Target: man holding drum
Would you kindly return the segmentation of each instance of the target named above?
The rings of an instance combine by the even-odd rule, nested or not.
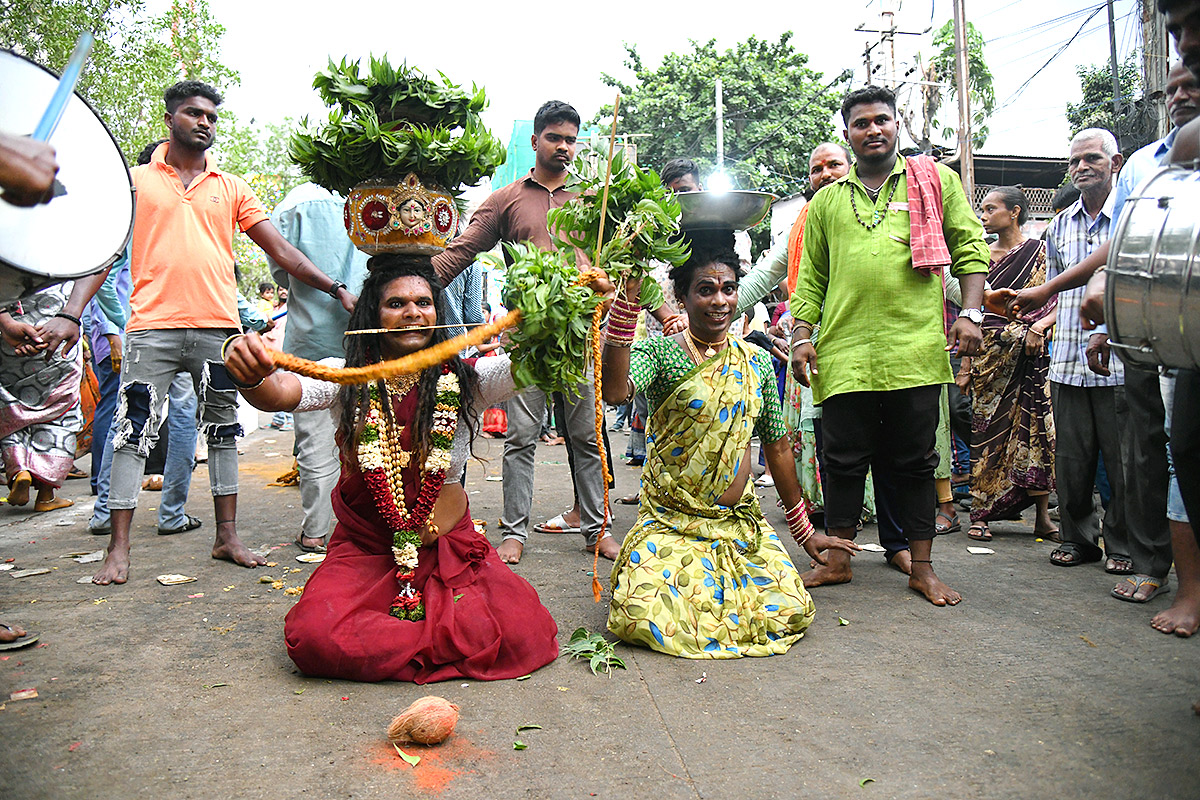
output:
[[[148,454],[158,435],[163,397],[176,373],[190,372],[201,403],[201,427],[208,439],[210,481],[217,526],[212,556],[252,568],[266,562],[243,545],[236,533],[237,459],[235,436],[238,432],[235,385],[224,370],[221,348],[227,336],[239,331],[232,242],[235,225],[243,231],[275,262],[300,281],[327,292],[350,311],[357,300],[343,284],[332,280],[279,234],[245,180],[219,170],[206,151],[213,145],[221,96],[212,87],[197,81],[182,81],[164,92],[169,140],[155,151],[151,163],[130,171],[138,195],[131,254],[133,285],[118,410],[114,423],[114,451],[109,502],[112,532],[106,560],[92,580],[98,584],[125,583],[128,577],[130,528]]]

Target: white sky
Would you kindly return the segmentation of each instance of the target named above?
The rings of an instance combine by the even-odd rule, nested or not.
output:
[[[288,3],[209,0],[214,15],[227,29],[221,59],[241,73],[241,86],[228,92],[226,105],[243,120],[276,121],[286,116],[323,118],[324,110],[311,87],[311,77],[331,57],[387,54],[394,61],[406,60],[429,72],[441,70],[455,81],[485,85],[492,103],[484,118],[498,137],[507,142],[514,119],[529,119],[543,100],[557,98],[573,103],[586,120],[615,94],[599,80],[603,71],[626,78],[622,42],[634,42],[648,67],[657,65],[665,53],[687,50],[690,40],[716,39],[722,50],[753,35],[769,40],[790,29],[796,49],[810,55],[810,66],[830,78],[846,68],[856,69],[855,86],[863,84],[863,50],[872,35],[853,31],[856,26],[879,27],[881,0],[849,0],[843,3],[763,0],[751,3],[710,5],[622,0],[589,4],[516,4],[463,0],[434,3]],[[1066,102],[1079,100],[1076,65],[1108,61],[1107,16],[1101,5],[1089,0],[966,0],[967,15],[988,40],[984,55],[994,74],[998,102],[1004,104],[1081,25],[1082,17],[1044,24],[1081,10],[1101,7],[1080,36],[1013,101],[992,118],[985,153],[1063,156],[1067,146]],[[920,30],[939,27],[953,15],[949,0],[899,0],[898,25],[903,30]],[[1118,57],[1141,45],[1141,26],[1136,0],[1116,0]],[[898,36],[896,49],[900,75],[907,69],[917,46],[931,53],[930,36]],[[942,115],[948,119],[955,109],[947,102]]]

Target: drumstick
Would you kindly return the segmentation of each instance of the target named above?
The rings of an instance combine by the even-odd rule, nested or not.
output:
[[[34,141],[45,142],[52,136],[63,114],[75,87],[94,41],[93,35],[85,30],[79,37],[69,61],[63,72],[56,89],[32,136]]]

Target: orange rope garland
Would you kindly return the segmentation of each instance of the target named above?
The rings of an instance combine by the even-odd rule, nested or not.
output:
[[[609,521],[609,485],[611,478],[609,471],[603,435],[604,414],[602,392],[602,345],[600,335],[600,328],[604,314],[603,304],[597,306],[594,312],[591,326],[593,366],[594,374],[595,430],[596,441],[602,470],[603,490],[603,523],[595,545],[592,589],[595,602],[599,604],[603,589],[597,574],[600,543],[606,534]]]
[[[416,373],[446,361],[462,350],[485,342],[493,336],[519,323],[522,311],[517,309],[494,321],[461,335],[398,359],[359,367],[339,368],[332,367],[268,348],[276,366],[299,375],[344,385],[361,384],[406,374]]]

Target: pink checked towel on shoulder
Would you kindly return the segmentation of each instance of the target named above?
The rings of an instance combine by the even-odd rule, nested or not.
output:
[[[935,160],[925,154],[906,158],[906,174],[908,201],[908,208],[910,215],[910,241],[913,268],[926,276],[951,264],[951,259],[943,233],[942,187]]]

